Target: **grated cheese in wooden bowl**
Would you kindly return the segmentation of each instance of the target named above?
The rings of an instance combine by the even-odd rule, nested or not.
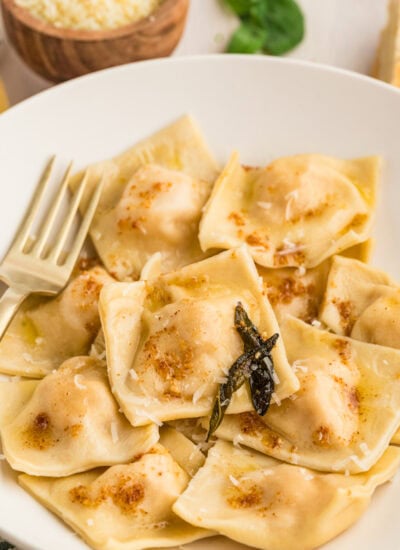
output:
[[[17,5],[25,8],[30,11],[32,15],[59,28],[63,28],[87,30],[102,30],[118,28],[135,22],[148,16],[161,4],[162,0],[76,0],[72,2],[71,0],[16,0]]]

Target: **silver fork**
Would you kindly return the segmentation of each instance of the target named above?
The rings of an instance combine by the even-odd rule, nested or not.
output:
[[[47,165],[39,182],[27,211],[12,244],[0,266],[0,277],[9,287],[0,299],[0,340],[23,300],[32,293],[38,293],[46,295],[57,295],[68,282],[85,240],[102,191],[102,180],[93,192],[69,252],[64,255],[64,247],[71,233],[72,226],[88,181],[88,171],[85,172],[79,185],[73,196],[69,207],[57,236],[51,248],[49,248],[50,237],[54,230],[54,226],[69,184],[71,174],[72,164],[68,167],[63,177],[55,198],[42,223],[37,237],[33,239],[31,232],[39,213],[45,193],[50,184],[55,158],[53,157]]]

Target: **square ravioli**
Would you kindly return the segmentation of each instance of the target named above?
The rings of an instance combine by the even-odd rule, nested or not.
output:
[[[234,448],[231,444],[219,441],[209,452],[206,462],[174,505],[173,510],[181,517],[194,525],[212,529],[238,542],[264,550],[312,550],[327,542],[352,525],[366,509],[376,488],[393,477],[400,463],[400,449],[390,446],[378,463],[367,473],[349,476],[316,472],[306,468],[286,464],[255,452]]]
[[[4,454],[13,469],[33,475],[58,477],[64,476],[98,467],[128,462],[136,456],[149,450],[159,439],[158,428],[154,424],[134,429],[120,412],[111,392],[104,363],[96,359],[88,357],[77,357],[67,361],[54,373],[39,381],[0,382],[0,432]]]
[[[114,283],[104,288],[99,303],[101,321],[105,336],[108,371],[114,394],[126,416],[134,426],[182,418],[198,417],[210,413],[219,384],[226,380],[227,372],[233,363],[243,352],[243,345],[234,325],[234,314],[237,303],[242,302],[259,331],[267,337],[279,332],[277,321],[268,300],[262,295],[262,286],[253,261],[246,247],[225,252],[148,282]],[[288,364],[282,338],[279,338],[272,355],[279,382],[276,387],[276,399],[284,399],[298,389],[298,380]],[[242,412],[253,409],[247,386],[243,385],[233,396],[228,413]]]
[[[337,471],[355,473],[370,469],[383,454],[400,424],[400,350],[364,343],[314,328],[297,319],[288,318],[280,325],[290,363],[295,370],[300,382],[300,390],[279,405],[272,405],[263,419],[254,413],[226,416],[216,433],[217,437],[237,442],[284,461],[323,471]]]
[[[332,258],[328,258],[316,267],[308,269],[302,268],[268,268],[257,265],[258,271],[263,280],[264,290],[279,320],[286,315],[291,315],[310,323],[319,324],[317,319],[321,303],[322,303],[331,266]],[[371,249],[371,239],[343,251],[341,255],[351,258],[356,258],[365,262],[369,260]]]
[[[173,427],[165,425],[160,430],[160,444],[168,450],[174,459],[185,471],[190,477],[194,476],[205,461],[205,457],[197,445],[193,443],[190,439]]]
[[[201,213],[218,173],[218,168],[199,131],[190,117],[186,116],[148,138],[114,159],[91,167],[89,174],[88,193],[103,176],[104,188],[91,228],[91,236],[100,257],[111,274],[120,280],[138,279],[142,268],[151,255],[157,252],[162,253],[165,270],[171,270],[206,257],[200,248],[197,235]],[[79,183],[79,176],[73,181],[73,188]]]
[[[238,154],[234,153],[216,183],[206,207],[200,226],[199,239],[202,248],[205,252],[211,248],[231,248],[247,242],[255,262],[266,267],[314,267],[330,256],[368,239],[375,207],[380,164],[379,157],[370,157],[352,160],[342,160],[320,155],[299,155],[277,159],[263,169],[240,166]]]
[[[108,469],[100,469],[60,479],[37,477],[23,475],[19,477],[20,484],[48,508],[59,516],[96,550],[136,550],[176,546],[213,535],[213,532],[189,524],[177,516],[172,510],[172,505],[187,486],[189,476],[160,444],[148,452],[138,456],[131,464],[114,466]]]
[[[81,271],[55,299],[45,299],[32,296],[23,304],[8,328],[0,342],[0,373],[35,378],[41,378],[50,373],[64,361],[74,356],[85,355],[89,352],[92,343],[100,327],[100,321],[98,311],[98,299],[102,285],[115,280],[102,268],[97,266],[90,269]]]
[[[400,349],[400,286],[385,273],[377,269],[365,265],[355,260],[337,257],[332,264],[327,283],[326,293],[320,311],[320,319],[333,331],[338,334],[350,336],[355,339],[367,342]]]

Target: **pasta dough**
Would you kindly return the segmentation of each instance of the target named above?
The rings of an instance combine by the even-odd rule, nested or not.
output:
[[[98,164],[91,168],[87,194],[102,175],[106,175],[105,186],[91,229],[91,236],[98,252],[107,269],[120,281],[128,278],[138,279],[143,266],[152,254],[158,251],[162,252],[165,269],[170,270],[205,257],[200,248],[197,237],[198,227],[202,208],[211,190],[211,186],[218,174],[218,168],[192,119],[186,116],[155,134],[113,160]],[[73,184],[74,188],[79,180],[78,175]]]
[[[156,447],[139,457],[130,464],[114,466],[108,469],[99,469],[61,479],[55,479],[23,475],[19,477],[20,484],[77,531],[95,550],[138,550],[147,548],[175,546],[213,535],[213,532],[188,524],[173,513],[171,506],[187,485],[189,477],[160,444]]]
[[[321,308],[320,317],[327,326],[336,333],[347,335],[359,340],[400,349],[400,287],[385,273],[354,260],[337,257],[333,261],[328,280],[325,298]]]
[[[179,465],[184,469],[186,473],[193,477],[198,470],[205,462],[205,456],[191,440],[182,433],[171,427],[165,425],[160,430],[160,443],[168,450]]]
[[[314,328],[294,318],[289,318],[280,324],[289,359],[300,381],[300,390],[280,405],[273,404],[262,419],[253,412],[226,417],[216,433],[217,437],[238,442],[285,461],[323,471],[337,471],[355,473],[367,470],[373,466],[383,453],[400,424],[400,352],[394,349],[376,346],[337,336]]]
[[[41,381],[6,382],[0,383],[0,430],[4,455],[14,469],[34,475],[49,476],[65,476],[99,466],[118,464],[127,462],[137,455],[148,451],[158,440],[158,429],[154,424],[141,428],[133,428],[120,413],[110,391],[104,364],[93,358],[79,357],[67,361],[58,370]]]
[[[114,393],[128,419],[135,426],[150,422],[202,416],[210,411],[219,384],[232,364],[243,352],[243,345],[234,327],[234,310],[237,303],[242,301],[259,330],[269,336],[279,331],[274,314],[267,300],[262,297],[261,286],[254,264],[246,248],[240,248],[216,256],[159,278],[147,284],[142,281],[134,283],[115,283],[104,288],[100,300],[100,314],[105,335],[109,375]],[[298,389],[298,381],[287,362],[283,342],[280,338],[272,353],[279,382],[276,388],[277,397],[282,400]],[[252,405],[245,384],[234,396],[228,412],[232,413],[252,410]]]
[[[199,238],[202,249],[235,247],[246,241],[256,262],[264,267],[315,267],[328,257],[365,240],[369,237],[373,210],[376,200],[377,183],[379,172],[379,159],[375,157],[345,161],[319,155],[299,155],[275,160],[265,168],[248,168],[240,166],[238,155],[234,153],[214,186],[211,197],[207,204],[200,226]]]
[[[349,476],[321,473],[301,467],[289,465],[257,453],[235,448],[230,444],[219,441],[210,451],[206,462],[174,505],[173,510],[182,518],[195,525],[212,529],[237,541],[263,550],[312,550],[333,538],[356,522],[368,505],[376,488],[393,477],[400,462],[400,448],[389,447],[381,459],[369,472]]]
[[[265,292],[279,320],[288,314],[309,322],[314,322],[318,324],[317,319],[320,306],[324,296],[329,272],[331,265],[331,259],[327,259],[318,266],[307,270],[303,268],[268,268],[257,266],[258,271],[263,280]],[[359,259],[363,261],[368,261],[370,255],[371,241],[367,241],[343,251],[343,255]],[[151,273],[151,265],[147,270]]]
[[[41,378],[55,369],[65,360],[74,356],[87,354],[94,339],[100,327],[100,322],[97,305],[100,292],[103,285],[114,280],[99,266],[83,271],[71,282],[57,298],[45,301],[39,300],[35,297],[27,300],[15,317],[0,343],[0,372],[7,374],[18,375],[33,378]]]

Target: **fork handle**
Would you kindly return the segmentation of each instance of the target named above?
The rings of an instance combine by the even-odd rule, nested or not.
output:
[[[1,340],[5,332],[18,310],[22,302],[24,301],[28,294],[26,291],[20,290],[15,288],[9,287],[3,294],[0,299],[0,340]]]

